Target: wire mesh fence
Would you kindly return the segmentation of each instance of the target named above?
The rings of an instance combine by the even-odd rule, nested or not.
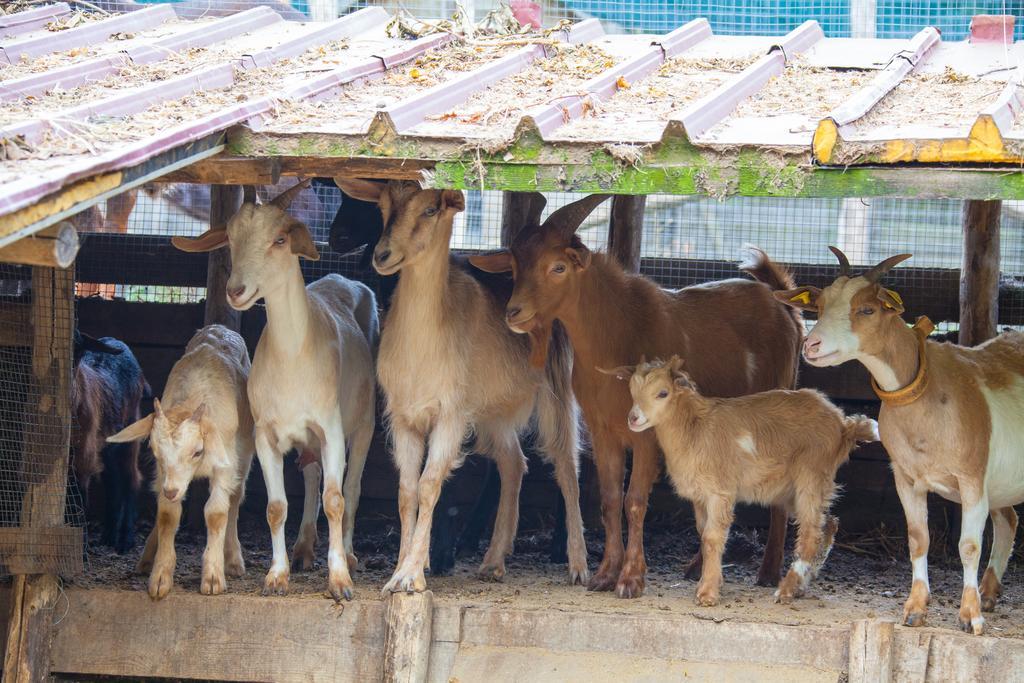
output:
[[[69,478],[69,443],[72,437],[72,330],[74,315],[70,273],[0,264],[0,399],[0,576],[12,573],[55,573],[63,575],[74,574],[82,565],[83,504],[76,485]]]

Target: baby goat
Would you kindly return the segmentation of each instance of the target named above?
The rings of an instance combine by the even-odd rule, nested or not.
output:
[[[153,599],[165,598],[172,586],[176,559],[174,540],[180,519],[183,499],[192,480],[204,477],[210,479],[210,494],[204,510],[208,536],[203,560],[201,592],[207,596],[225,591],[225,567],[232,576],[243,576],[245,568],[237,533],[238,512],[253,454],[253,423],[245,390],[251,363],[242,337],[220,325],[211,325],[198,330],[188,344],[184,355],[171,370],[164,393],[165,408],[154,398],[154,412],[107,439],[111,443],[135,442],[149,437],[157,468],[154,487],[158,503],[157,522],[150,534],[137,568],[141,573],[151,569],[148,592]]]
[[[229,304],[237,310],[249,310],[261,297],[266,303],[267,321],[254,355],[248,393],[255,424],[255,446],[268,491],[267,519],[272,533],[273,561],[264,583],[264,593],[286,593],[290,572],[285,546],[284,526],[287,514],[282,457],[292,446],[318,451],[324,473],[323,502],[329,524],[328,589],[334,600],[353,597],[350,572],[357,564],[351,545],[363,469],[373,432],[375,403],[374,357],[379,335],[376,301],[370,288],[332,273],[306,286],[298,258],[319,259],[319,254],[307,226],[285,212],[291,202],[308,183],[300,182],[264,206],[246,201],[225,228],[214,228],[194,240],[174,239],[177,247],[190,251],[206,251],[230,245],[232,269],[226,288]],[[307,478],[306,505],[294,555],[311,564],[317,516],[311,471],[320,468],[312,464],[303,469]]]
[[[877,441],[876,422],[862,416],[846,417],[817,390],[773,390],[735,398],[704,398],[684,370],[679,356],[673,356],[668,363],[656,361],[606,372],[629,381],[634,404],[628,415],[628,427],[636,433],[655,427],[657,439],[666,457],[667,470],[679,495],[692,501],[701,535],[704,564],[696,595],[698,605],[717,605],[722,581],[721,558],[737,502],[782,506],[794,513],[799,527],[795,560],[775,594],[777,602],[788,603],[802,594],[829,554],[838,521],[826,514],[836,490],[834,476],[858,441]]]

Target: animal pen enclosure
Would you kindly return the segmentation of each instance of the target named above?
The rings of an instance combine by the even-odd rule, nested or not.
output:
[[[847,489],[836,510],[849,532],[806,602],[769,606],[771,591],[751,586],[763,517],[746,511],[722,606],[694,609],[679,567],[696,546],[685,507],[662,486],[652,500],[651,576],[646,597],[629,602],[567,586],[542,552],[557,504],[554,486],[535,460],[523,494],[520,554],[503,585],[478,583],[460,562],[454,577],[430,577],[431,594],[377,598],[395,558],[395,477],[379,432],[366,471],[355,547],[362,563],[354,602],[336,605],[322,598],[324,568],[294,579],[288,598],[256,596],[268,556],[260,484],[253,478],[243,535],[250,571],[218,597],[197,595],[200,542],[188,528],[180,534],[178,584],[166,600],[151,602],[130,564],[87,540],[80,493],[67,479],[74,330],[128,342],[157,397],[194,329],[214,321],[238,329],[252,349],[266,318],[259,309],[239,314],[225,305],[226,258],[177,251],[169,237],[196,234],[231,217],[243,198],[240,185],[258,185],[264,198],[300,176],[321,178],[290,209],[312,230],[323,257],[302,267],[307,282],[332,271],[366,281],[382,296],[390,287],[356,254],[338,255],[332,221],[341,199],[332,177],[399,179],[468,192],[469,209],[456,226],[453,248],[473,252],[505,245],[522,222],[529,192],[548,192],[553,210],[583,191],[616,194],[583,228],[584,241],[671,288],[735,275],[740,244],[751,241],[794,270],[798,282],[824,286],[839,272],[824,245],[838,243],[859,266],[905,250],[916,256],[886,281],[903,296],[910,316],[926,314],[949,336],[974,345],[1004,326],[1024,327],[1024,98],[1012,17],[979,17],[954,41],[922,26],[909,38],[826,38],[817,22],[795,23],[785,35],[724,36],[699,19],[677,22],[659,34],[606,35],[597,21],[581,21],[535,36],[462,39],[449,32],[396,36],[380,8],[367,8],[328,22],[297,24],[259,6],[227,17],[184,21],[159,5],[52,35],[4,36],[0,49],[10,64],[0,77],[0,262],[0,340],[0,562],[13,581],[0,595],[9,607],[5,681],[89,675],[234,680],[493,679],[662,678],[804,680],[1011,680],[1024,662],[1024,623],[1013,615],[1024,574],[1013,565],[1002,610],[989,618],[990,634],[976,639],[951,631],[951,605],[935,604],[932,629],[894,626],[899,597],[906,591],[901,519],[882,447],[861,448],[840,474]],[[867,375],[859,367],[823,370],[804,366],[799,381],[858,411],[878,411]],[[454,482],[459,519],[466,517],[485,476],[468,462]],[[583,466],[587,526],[598,526],[592,465]],[[957,583],[957,568],[940,564],[932,579],[940,591]],[[935,500],[933,519],[952,527],[958,510]],[[41,19],[13,14],[0,21],[6,31]],[[289,496],[303,493],[296,470],[289,472]],[[116,220],[127,196],[135,211]],[[68,13],[60,3],[33,12]],[[893,546],[895,565],[877,547]]]

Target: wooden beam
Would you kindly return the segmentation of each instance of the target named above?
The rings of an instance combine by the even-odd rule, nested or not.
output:
[[[83,533],[81,528],[65,526],[52,526],[48,527],[8,527],[0,528],[0,557],[7,572],[11,574],[36,574],[80,571],[83,567],[82,555],[83,551]],[[60,548],[60,554],[38,554],[37,549],[47,547]]]
[[[286,176],[347,177],[420,181],[423,177],[422,170],[434,168],[435,161],[419,159],[350,157],[311,157],[293,156],[279,158],[281,166],[281,174]]]
[[[26,408],[26,425],[35,425],[35,433],[26,433],[23,471],[28,483],[22,503],[21,527],[39,532],[63,525],[67,481],[70,428],[70,391],[74,313],[74,274],[72,269],[65,270],[36,267],[32,274],[33,367]],[[8,629],[3,680],[12,683],[31,683],[48,680],[50,672],[50,650],[54,609],[61,591],[55,574],[16,574],[14,584],[14,604]],[[81,562],[81,548],[67,547],[56,546],[56,552],[49,551],[55,558]],[[37,549],[59,542],[60,535],[41,538]]]
[[[386,683],[424,683],[427,679],[432,633],[433,597],[429,590],[422,593],[392,593],[385,599],[385,610],[384,653],[382,665],[382,680]]]
[[[41,231],[31,236],[23,238],[0,249],[0,262],[36,266],[66,268],[72,263],[79,250],[79,241],[77,231],[70,222],[65,221]]]
[[[647,195],[617,195],[613,197],[609,233],[609,243],[608,250],[628,272],[639,272],[641,263],[641,251],[643,219]]]
[[[29,304],[5,302],[0,306],[0,347],[30,347],[32,342],[31,319],[31,308]]]
[[[197,162],[161,177],[158,182],[167,183],[187,183],[221,185],[274,185],[278,183],[281,175],[281,165],[278,159],[268,158],[228,157],[221,155]]]
[[[998,321],[1000,274],[1000,248],[999,239],[1002,202],[998,200],[989,201],[969,200],[964,202],[963,215],[963,257],[960,282],[960,315],[959,344],[966,346],[975,346],[997,335]]]

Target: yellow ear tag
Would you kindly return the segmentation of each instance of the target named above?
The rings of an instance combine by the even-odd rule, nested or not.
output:
[[[902,300],[899,294],[893,290],[887,289],[883,289],[887,294],[901,306],[903,306]],[[884,306],[887,308],[896,308],[886,301],[883,301]]]
[[[810,293],[806,290],[795,296],[790,299],[791,302],[798,302],[806,305],[810,304]]]

